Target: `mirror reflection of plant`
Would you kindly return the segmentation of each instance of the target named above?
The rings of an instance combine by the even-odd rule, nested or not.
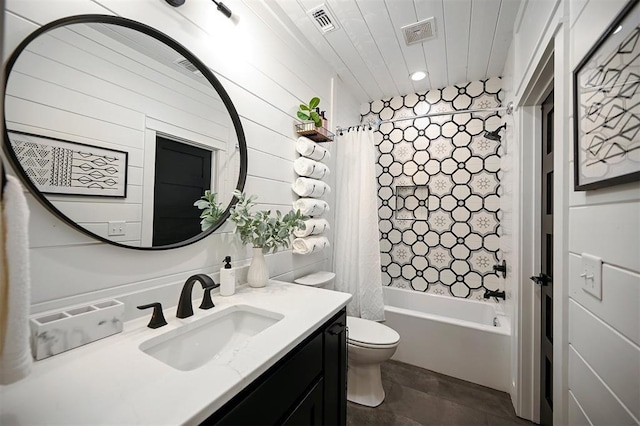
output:
[[[201,230],[205,231],[218,221],[224,212],[224,210],[221,203],[218,203],[216,199],[217,193],[206,190],[203,196],[199,200],[195,201],[193,205],[202,211],[200,215],[201,221]]]
[[[319,114],[315,110],[318,106],[321,100],[317,97],[313,97],[308,104],[300,104],[299,109],[297,113],[298,118],[302,120],[309,120],[313,121],[316,127],[322,127],[322,120]]]
[[[251,209],[256,205],[255,201],[258,197],[254,195],[248,197],[243,193],[236,190],[233,194],[239,201],[230,209],[230,219],[236,224],[236,228],[235,232],[239,234],[242,243],[246,245],[250,244],[256,248],[262,248],[263,253],[276,252],[280,246],[288,248],[293,231],[297,229],[305,229],[304,221],[309,217],[304,215],[298,210],[295,211],[291,210],[284,215],[277,209],[275,216],[271,216],[271,210],[266,210],[251,212]]]

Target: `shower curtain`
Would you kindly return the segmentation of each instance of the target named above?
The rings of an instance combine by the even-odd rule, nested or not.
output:
[[[336,137],[336,189],[334,265],[336,275],[335,286],[336,290],[352,294],[353,298],[347,307],[347,315],[378,321],[384,320],[384,309],[382,291],[379,236],[376,173],[375,167],[376,159],[373,131],[360,126]]]

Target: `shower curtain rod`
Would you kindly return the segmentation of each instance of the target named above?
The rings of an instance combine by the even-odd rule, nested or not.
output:
[[[437,112],[414,116],[410,117],[406,117],[388,120],[379,120],[366,123],[361,123],[355,126],[341,127],[336,127],[336,133],[346,130],[350,127],[356,127],[362,125],[373,125],[377,126],[384,123],[391,123],[399,121],[411,120],[421,118],[448,115],[453,115],[463,113],[472,113],[489,112],[506,111],[508,115],[512,115],[514,107],[511,101],[506,107],[502,107],[481,109],[458,110],[443,112]]]

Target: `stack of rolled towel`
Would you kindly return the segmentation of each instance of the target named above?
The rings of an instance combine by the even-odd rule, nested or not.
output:
[[[292,185],[292,189],[300,198],[294,202],[294,209],[300,211],[311,218],[305,221],[305,229],[294,231],[296,237],[292,244],[293,252],[299,254],[309,254],[321,250],[330,245],[329,240],[322,234],[330,228],[328,221],[320,216],[329,211],[329,204],[321,198],[331,192],[329,185],[321,180],[329,174],[329,168],[322,161],[327,161],[330,157],[329,151],[305,137],[299,137],[296,143],[296,150],[301,156],[294,163],[295,172],[299,176]]]

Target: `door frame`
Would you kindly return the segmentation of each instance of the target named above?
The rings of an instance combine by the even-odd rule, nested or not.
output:
[[[539,397],[540,379],[540,291],[529,278],[540,271],[540,243],[541,158],[540,153],[542,112],[540,106],[554,85],[554,170],[554,271],[554,351],[553,393],[554,397],[554,425],[567,424],[568,404],[568,221],[570,182],[570,114],[569,44],[568,27],[560,21],[532,73],[521,96],[514,100],[517,107],[517,135],[520,154],[515,160],[520,163],[513,168],[520,175],[517,220],[519,231],[516,240],[518,266],[514,265],[514,276],[515,282],[513,294],[516,303],[514,323],[515,388],[514,403],[516,415],[539,423],[540,401]]]

